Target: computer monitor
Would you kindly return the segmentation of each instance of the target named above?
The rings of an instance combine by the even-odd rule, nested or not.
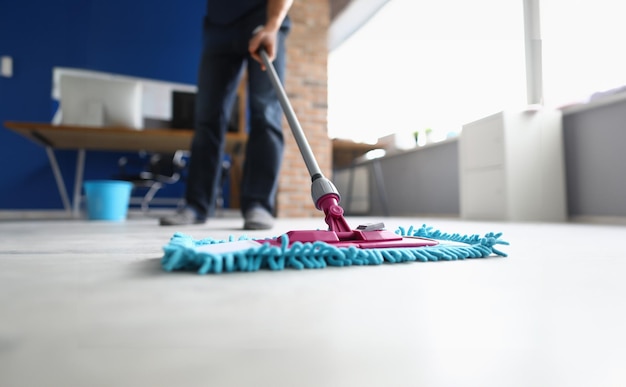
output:
[[[142,99],[142,91],[140,82],[130,80],[97,78],[70,74],[63,74],[60,78],[60,97],[61,123],[67,125],[91,126],[98,127],[107,126],[126,127],[140,130],[143,126]]]

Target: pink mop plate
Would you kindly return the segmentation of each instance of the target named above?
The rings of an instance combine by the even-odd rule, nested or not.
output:
[[[338,204],[339,196],[333,193],[324,195],[318,200],[317,205],[326,215],[325,219],[330,230],[302,230],[290,231],[286,233],[289,240],[289,246],[296,242],[306,243],[323,242],[338,247],[354,247],[363,249],[376,248],[409,248],[433,246],[438,244],[436,240],[414,237],[404,237],[387,230],[382,229],[382,223],[371,226],[361,226],[354,230],[350,228],[343,215],[344,211]],[[282,242],[282,236],[275,239],[266,241],[273,245],[280,246]]]
[[[341,232],[318,230],[298,230],[285,233],[289,239],[289,248],[294,242],[308,243],[323,242],[340,248],[354,247],[363,249],[380,248],[411,248],[433,246],[438,244],[438,242],[430,239],[411,237],[403,237],[386,230],[364,231],[358,230],[354,230],[347,232]],[[275,239],[258,242],[270,243],[275,246],[280,246],[282,241],[282,236]]]

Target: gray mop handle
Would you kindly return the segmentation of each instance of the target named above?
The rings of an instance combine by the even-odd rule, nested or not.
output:
[[[270,61],[265,48],[260,48],[259,52],[268,73],[271,81],[278,96],[281,105],[295,139],[303,158],[309,173],[312,179],[316,179],[323,176],[301,126],[289,101],[274,67]]]

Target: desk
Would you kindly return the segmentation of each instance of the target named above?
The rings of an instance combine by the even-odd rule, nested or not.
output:
[[[350,140],[340,139],[332,139],[333,169],[345,168],[351,166],[355,160],[357,158],[372,150],[379,149],[382,147],[377,144],[358,143]]]
[[[333,161],[333,174],[339,173],[339,169],[348,169],[348,180],[346,193],[343,197],[344,209],[349,212],[353,197],[353,192],[355,181],[355,170],[357,162],[357,158],[372,150],[383,148],[378,144],[358,143],[350,140],[338,139],[332,139]],[[384,215],[388,217],[387,195],[382,176],[382,172],[380,168],[380,163],[378,159],[374,159],[372,163],[375,182],[384,211]]]
[[[178,150],[190,150],[194,130],[176,129],[151,129],[137,130],[119,127],[86,127],[30,122],[5,122],[4,126],[34,142],[45,147],[63,203],[65,210],[77,216],[79,211],[86,150],[109,151],[136,151],[159,152],[174,152]],[[56,149],[63,150],[78,150],[76,166],[74,189],[72,202],[71,203],[54,153]],[[246,133],[227,133],[226,142],[226,152],[237,156],[242,155],[247,138]]]

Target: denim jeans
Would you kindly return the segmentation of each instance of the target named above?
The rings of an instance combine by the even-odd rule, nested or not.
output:
[[[246,69],[248,82],[248,134],[241,186],[241,207],[242,213],[254,205],[261,205],[271,213],[275,212],[275,200],[284,146],[282,127],[282,109],[267,73],[261,70],[260,64],[249,56],[248,45],[252,32],[258,25],[257,21],[250,19],[228,26],[205,25],[203,47],[198,78],[196,105],[195,132],[192,144],[186,191],[186,203],[196,210],[200,217],[209,217],[214,214],[217,190],[220,189],[221,165],[224,157],[225,135],[241,77]],[[277,55],[274,64],[280,79],[284,81],[285,63],[285,42],[287,31],[282,29],[278,35]]]

